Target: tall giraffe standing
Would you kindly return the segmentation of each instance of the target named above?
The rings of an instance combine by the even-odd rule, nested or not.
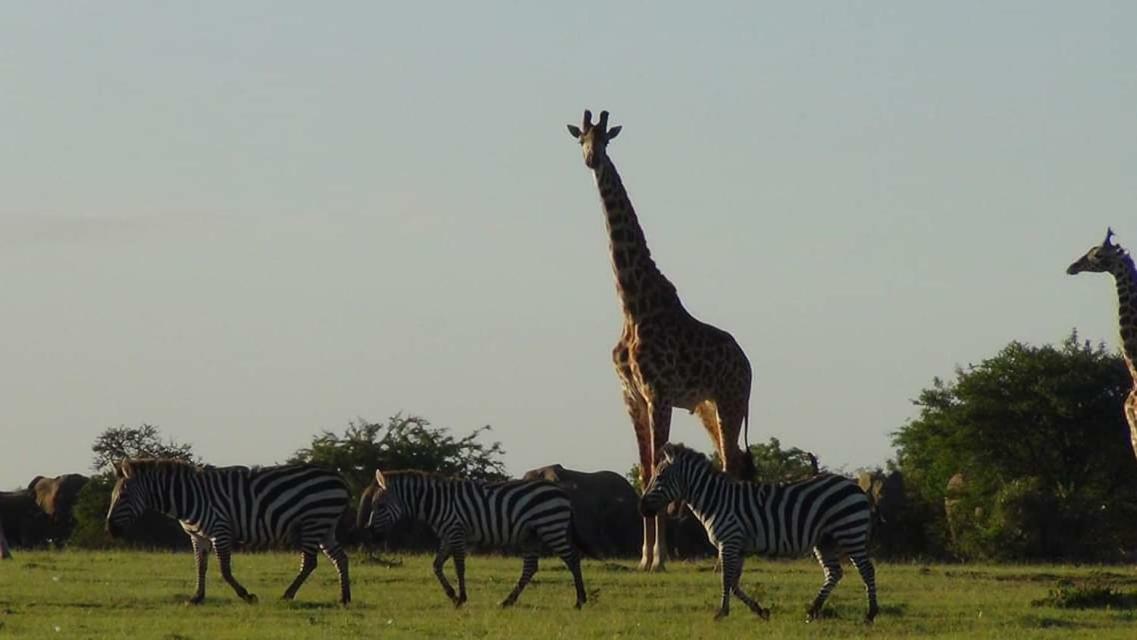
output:
[[[1107,229],[1106,237],[1102,244],[1093,247],[1082,257],[1068,267],[1067,273],[1071,275],[1083,272],[1108,272],[1113,275],[1119,299],[1120,331],[1124,358],[1135,387],[1129,394],[1124,404],[1125,415],[1130,429],[1131,445],[1137,457],[1137,364],[1137,291],[1137,272],[1133,260],[1125,249],[1111,242],[1113,234],[1112,229]]]
[[[660,271],[652,259],[642,229],[618,173],[605,148],[622,127],[607,128],[608,112],[603,110],[594,126],[590,111],[585,111],[581,128],[568,124],[569,133],[580,142],[586,166],[593,170],[606,216],[613,268],[624,317],[622,334],[613,351],[613,360],[638,443],[643,487],[654,476],[657,451],[668,442],[672,407],[679,407],[698,414],[729,474],[738,477],[754,477],[754,465],[751,456],[737,445],[740,432],[747,421],[752,372],[746,355],[729,333],[695,319],[683,306],[672,283]],[[663,522],[654,517],[645,517],[641,569],[654,570],[663,569],[666,553]]]

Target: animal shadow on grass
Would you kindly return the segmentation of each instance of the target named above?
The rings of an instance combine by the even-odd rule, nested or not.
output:
[[[1066,609],[1081,609],[1102,608],[1114,610],[1137,610],[1137,591],[1120,591],[1110,580],[1092,576],[1089,580],[1077,581],[1067,579],[1059,580],[1054,588],[1050,589],[1047,596],[1031,602],[1032,606],[1038,607],[1047,606]]]
[[[1074,621],[1055,618],[1044,616],[1039,617],[1033,616],[1023,616],[1020,619],[1023,626],[1027,628],[1052,629],[1066,629],[1083,628],[1093,626],[1088,624]]]
[[[282,601],[285,606],[290,609],[303,610],[336,610],[344,607],[339,602],[320,601],[302,601],[292,600],[290,601]],[[358,603],[352,602],[351,607],[353,609],[359,608]]]

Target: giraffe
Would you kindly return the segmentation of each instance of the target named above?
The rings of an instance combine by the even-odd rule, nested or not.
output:
[[[682,305],[674,285],[661,273],[653,260],[642,229],[618,173],[607,151],[608,142],[619,134],[621,126],[608,127],[608,111],[602,111],[597,124],[592,123],[591,111],[585,110],[582,126],[568,125],[569,133],[580,142],[586,167],[593,171],[606,217],[612,263],[623,314],[622,333],[611,355],[637,439],[643,486],[647,486],[655,472],[657,451],[668,442],[672,409],[678,407],[699,415],[729,475],[748,478],[755,476],[753,458],[738,446],[739,433],[747,423],[752,372],[747,356],[729,333],[694,318]],[[656,517],[644,517],[641,570],[663,570],[665,561],[664,523]]]
[[[1113,231],[1108,228],[1105,240],[1099,245],[1094,246],[1083,256],[1068,267],[1067,273],[1072,275],[1084,272],[1109,272],[1114,277],[1119,300],[1119,319],[1123,356],[1134,384],[1124,404],[1124,411],[1130,430],[1131,447],[1137,457],[1137,363],[1137,299],[1137,270],[1128,252],[1120,246],[1112,243]]]

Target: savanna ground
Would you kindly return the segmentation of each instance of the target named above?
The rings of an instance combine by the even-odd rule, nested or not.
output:
[[[873,628],[861,624],[865,603],[863,588],[852,567],[829,601],[826,619],[806,625],[803,612],[821,582],[821,571],[812,560],[776,561],[749,559],[743,579],[745,588],[773,611],[770,622],[762,622],[735,599],[728,619],[712,621],[718,602],[718,578],[710,562],[672,563],[665,574],[644,574],[631,570],[632,562],[585,561],[584,574],[591,601],[582,611],[575,611],[571,577],[557,559],[542,559],[542,568],[515,608],[503,610],[496,605],[511,589],[521,568],[519,558],[475,556],[468,560],[469,603],[457,611],[448,603],[431,573],[429,555],[392,556],[394,566],[369,561],[360,554],[352,556],[353,603],[345,610],[334,603],[338,593],[336,575],[325,558],[292,603],[277,600],[298,566],[298,555],[278,553],[245,553],[234,556],[235,576],[261,599],[255,606],[242,603],[222,581],[211,557],[205,604],[194,608],[182,605],[193,589],[193,560],[190,554],[68,551],[60,552],[19,552],[15,559],[0,563],[0,637],[201,639],[206,638],[480,637],[489,638],[733,638],[759,635],[773,638],[814,637],[1133,637],[1137,630],[1137,569],[1130,567],[877,564],[881,611]],[[1039,602],[1056,592],[1060,580],[1074,581],[1067,601],[1089,594],[1090,608],[1067,608]]]

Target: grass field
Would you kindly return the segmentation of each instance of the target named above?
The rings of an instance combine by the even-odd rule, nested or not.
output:
[[[353,604],[347,609],[336,606],[337,581],[325,558],[293,603],[277,600],[298,567],[298,555],[278,553],[238,554],[234,561],[236,577],[261,599],[255,606],[242,603],[220,579],[215,562],[210,563],[206,603],[196,608],[182,605],[193,589],[193,560],[189,554],[64,552],[19,552],[16,559],[0,563],[0,638],[330,638],[353,637],[614,638],[861,637],[1136,637],[1137,613],[1131,598],[1112,608],[1069,609],[1031,603],[1046,597],[1060,579],[1092,582],[1122,592],[1137,591],[1137,570],[1131,567],[925,565],[877,563],[881,612],[873,628],[860,624],[865,607],[863,588],[854,571],[849,571],[829,602],[826,619],[806,625],[803,612],[820,584],[821,574],[815,562],[750,560],[743,579],[745,588],[773,610],[770,622],[763,622],[734,600],[730,617],[718,623],[712,619],[718,605],[718,579],[710,562],[673,563],[665,574],[644,574],[631,570],[632,562],[586,561],[583,574],[592,599],[581,612],[575,609],[570,575],[556,559],[543,559],[541,571],[513,609],[501,610],[496,605],[511,589],[521,568],[519,559],[477,556],[468,560],[469,603],[456,611],[445,598],[430,571],[430,556],[395,556],[402,563],[391,567],[353,556]]]

